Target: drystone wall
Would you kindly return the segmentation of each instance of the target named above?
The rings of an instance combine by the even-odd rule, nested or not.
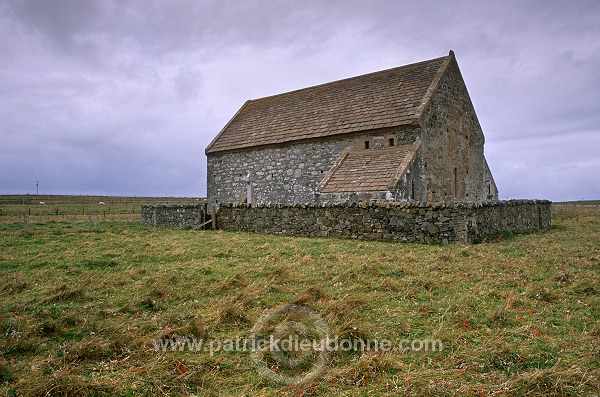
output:
[[[192,228],[194,229],[202,227],[205,222],[211,217],[207,215],[207,208],[206,204],[165,204],[163,205],[143,205],[141,208],[141,219],[142,223],[156,226],[176,228]]]
[[[220,229],[315,237],[330,237],[447,244],[452,243],[467,243],[476,241],[482,237],[502,231],[536,230],[548,227],[551,221],[551,202],[544,200],[510,200],[474,204],[468,203],[453,204],[449,203],[422,203],[416,202],[315,205],[309,204],[285,206],[281,205],[265,205],[227,204],[219,206],[217,213],[216,227]]]
[[[461,220],[463,224],[461,231],[464,241],[472,242],[482,237],[502,231],[529,230],[542,229],[549,227],[551,222],[551,202],[546,200],[510,200],[508,201],[498,201],[490,203],[486,205],[466,207],[461,211]]]
[[[538,230],[546,228],[551,224],[551,202],[546,200],[509,200],[481,203],[440,203],[408,202],[392,203],[386,202],[374,203],[271,205],[226,204],[215,207],[213,222],[207,227],[230,230],[313,237],[329,237],[446,244],[475,242],[483,237],[503,231]],[[209,218],[206,203],[185,205],[147,205],[142,207],[141,221],[152,226],[201,229]]]

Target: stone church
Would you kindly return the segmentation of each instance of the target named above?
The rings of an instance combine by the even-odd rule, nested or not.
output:
[[[246,102],[207,147],[207,192],[209,204],[248,202],[266,204],[326,203],[376,201],[482,202],[499,198],[497,189],[484,155],[484,136],[453,52],[448,56],[315,86]]]

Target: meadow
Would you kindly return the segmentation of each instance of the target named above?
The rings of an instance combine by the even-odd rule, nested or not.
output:
[[[0,376],[1,395],[79,395],[312,396],[430,395],[453,396],[597,396],[600,392],[600,212],[557,207],[551,228],[542,232],[502,234],[475,245],[434,246],[350,240],[299,238],[234,232],[157,229],[141,224],[130,200],[118,206],[115,201],[105,219],[108,198],[93,198],[87,207],[80,202],[52,214],[51,196],[46,204],[0,203]],[[353,340],[387,339],[392,341],[434,339],[442,341],[442,351],[335,352],[322,376],[305,385],[281,385],[259,376],[247,351],[157,351],[153,343],[158,339],[190,338],[223,340],[247,336],[262,313],[285,302],[310,307],[326,320],[334,335]],[[27,229],[23,226],[23,205],[32,206]],[[91,227],[89,213],[97,214],[97,226]]]

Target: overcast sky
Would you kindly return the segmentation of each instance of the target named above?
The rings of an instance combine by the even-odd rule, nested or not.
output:
[[[447,55],[450,49],[454,50],[486,137],[485,153],[502,198],[544,198],[556,200],[600,199],[600,1],[352,1],[310,0],[282,1],[183,1],[0,0],[0,193],[35,193],[35,180],[39,180],[40,194],[75,194],[199,196],[206,195],[206,164],[204,148],[246,100]]]

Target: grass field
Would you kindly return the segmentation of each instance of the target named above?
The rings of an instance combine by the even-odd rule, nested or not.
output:
[[[498,236],[478,245],[433,246],[347,240],[297,238],[232,232],[155,229],[127,220],[100,221],[95,232],[86,220],[51,218],[31,222],[25,231],[22,222],[0,217],[0,394],[5,395],[109,395],[286,396],[345,395],[597,396],[600,392],[600,296],[600,214],[593,211],[555,211],[552,228],[543,232]],[[246,351],[156,351],[152,341],[161,338],[188,337],[219,340],[246,336],[265,309],[296,301],[317,311],[337,336],[355,340],[366,339],[436,339],[443,342],[443,351],[371,352],[335,352],[324,375],[308,385],[277,385],[259,376]]]

